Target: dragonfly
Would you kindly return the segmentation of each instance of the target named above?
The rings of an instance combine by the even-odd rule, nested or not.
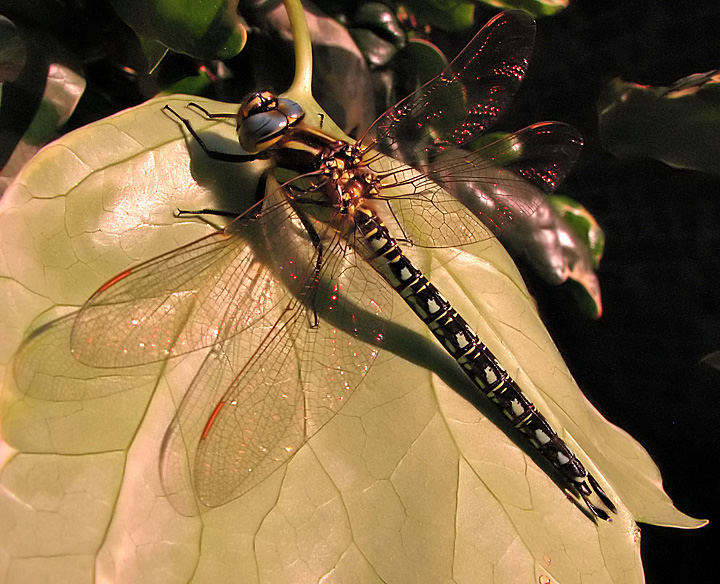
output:
[[[188,387],[162,442],[160,472],[164,488],[176,509],[193,515],[193,506],[217,507],[245,494],[288,461],[344,405],[365,376],[382,346],[394,299],[404,301],[454,359],[477,391],[499,409],[536,451],[558,471],[564,489],[582,502],[592,519],[610,520],[617,508],[599,484],[465,320],[406,255],[400,245],[453,248],[491,237],[484,223],[443,187],[456,181],[485,183],[496,196],[496,212],[488,219],[496,225],[512,221],[516,209],[532,214],[537,203],[533,184],[550,191],[567,175],[583,143],[576,129],[557,121],[535,124],[474,151],[470,143],[489,128],[506,108],[523,78],[534,42],[535,22],[522,11],[508,11],[490,20],[441,74],[389,109],[355,142],[339,139],[306,119],[301,105],[263,90],[249,96],[236,113],[213,113],[190,103],[209,119],[234,117],[243,154],[216,151],[207,147],[188,119],[166,106],[210,157],[230,162],[266,159],[279,179],[253,207],[210,235],[123,271],[99,288],[73,317],[70,345],[73,356],[84,365],[106,368],[140,366],[207,348],[207,355]],[[442,162],[417,170],[400,160],[380,154],[378,148],[415,161],[443,152]],[[447,124],[442,112],[449,99],[467,112],[457,123]],[[503,171],[488,170],[499,158],[507,162]],[[503,196],[513,197],[513,211],[503,205]],[[226,214],[206,208],[190,214]]]

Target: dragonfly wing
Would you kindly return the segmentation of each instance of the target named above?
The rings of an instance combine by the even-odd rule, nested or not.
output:
[[[77,316],[77,310],[34,330],[24,341],[15,356],[13,363],[15,380],[18,388],[26,395],[33,398],[49,401],[77,401],[107,396],[144,386],[156,378],[159,372],[159,364],[113,370],[89,367],[81,363],[73,357],[69,350],[71,332]]]
[[[498,15],[486,24],[443,72],[388,110],[376,121],[367,133],[387,153],[413,164],[417,162],[416,155],[432,147],[447,145],[462,145],[487,130],[507,107],[525,75],[535,39],[535,24],[533,19],[524,11],[508,11]],[[460,117],[453,120],[447,111],[460,113]],[[428,135],[433,137],[430,144],[425,143]]]
[[[309,328],[303,338],[304,365],[302,375],[306,395],[308,432],[312,434],[335,414],[349,397],[351,391],[360,383],[372,364],[382,344],[386,325],[391,315],[395,293],[375,271],[355,250],[359,245],[351,236],[350,241],[327,247],[323,269],[317,285],[316,297],[312,304],[312,312],[322,319],[318,327]]]
[[[161,454],[161,476],[164,488],[174,507],[185,515],[197,514],[196,497],[204,505],[210,507],[218,506],[242,494],[263,480],[289,459],[305,440],[303,420],[303,395],[298,372],[299,360],[293,349],[293,340],[297,332],[302,329],[302,313],[297,306],[287,308],[269,328],[263,327],[265,337],[256,343],[257,335],[239,335],[212,349],[191,385],[165,438]]]
[[[527,127],[496,142],[473,152],[472,159],[491,158],[496,159],[496,165],[511,170],[544,191],[554,191],[565,179],[574,166],[580,155],[583,145],[582,135],[572,126],[561,122],[540,122]],[[524,213],[529,215],[536,209],[532,204]],[[472,180],[472,171],[469,176]]]
[[[100,288],[79,311],[72,332],[71,345],[75,358],[87,365],[101,367],[122,367],[154,362],[216,344],[252,326],[276,307],[285,288],[278,285],[277,278],[267,267],[268,234],[274,234],[293,222],[294,212],[288,204],[278,202],[257,216],[235,221],[223,232],[218,232],[133,267],[118,275]],[[292,263],[296,254],[309,244],[300,232],[294,231],[294,245],[285,248],[285,256],[276,259],[282,264]]]
[[[204,506],[215,507],[240,496],[261,482],[283,464],[344,405],[371,365],[378,351],[385,320],[379,317],[382,303],[388,312],[392,301],[391,291],[351,249],[330,240],[324,252],[319,275],[314,284],[301,298],[291,298],[273,323],[266,319],[242,335],[233,336],[212,349],[186,395],[164,441],[161,459],[161,474],[165,490],[177,510],[186,515],[197,514],[196,497]]]
[[[393,214],[403,225],[405,231],[414,244],[430,247],[459,246],[483,240],[491,236],[486,227],[490,227],[496,232],[507,231],[518,216],[528,216],[533,214],[543,199],[538,187],[544,190],[554,190],[567,175],[579,156],[583,140],[573,127],[559,122],[545,122],[530,126],[473,151],[454,149],[438,157],[425,174],[406,168],[384,173],[384,184],[399,187],[394,190],[382,189],[380,198],[387,198]],[[474,200],[462,195],[469,190],[474,193]]]

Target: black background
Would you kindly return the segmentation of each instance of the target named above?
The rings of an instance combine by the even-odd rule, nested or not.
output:
[[[528,281],[547,326],[582,389],[608,419],[626,430],[646,447],[662,472],[665,489],[680,510],[692,516],[710,519],[710,525],[698,530],[680,530],[642,525],[642,557],[649,584],[720,582],[716,566],[719,551],[720,489],[717,466],[720,461],[720,373],[699,362],[704,355],[720,348],[720,178],[693,171],[674,169],[654,160],[619,161],[601,148],[597,135],[597,101],[602,87],[614,77],[642,84],[667,85],[684,76],[720,67],[720,2],[610,1],[573,1],[567,10],[551,18],[538,19],[538,39],[530,70],[514,104],[510,118],[515,129],[538,121],[555,119],[575,124],[587,141],[581,159],[560,191],[577,199],[589,209],[607,233],[606,252],[599,271],[605,313],[597,322],[583,319],[570,303],[566,289],[549,289],[538,281]],[[492,16],[492,11],[478,11],[478,24]]]

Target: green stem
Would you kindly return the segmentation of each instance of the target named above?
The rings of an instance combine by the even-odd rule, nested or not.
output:
[[[307,23],[302,5],[300,0],[284,0],[284,4],[287,12],[293,34],[296,58],[295,67],[295,76],[289,92],[294,94],[298,92],[302,94],[311,95],[312,73],[312,46]]]

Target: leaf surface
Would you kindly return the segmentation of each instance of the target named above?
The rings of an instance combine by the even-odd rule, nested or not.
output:
[[[208,161],[196,144],[186,141],[181,127],[161,110],[166,103],[184,113],[188,98],[176,97],[152,101],[67,135],[41,151],[10,188],[0,206],[0,317],[5,333],[0,350],[0,363],[4,364],[2,416],[5,460],[0,498],[0,573],[4,582],[318,582],[547,582],[642,582],[638,530],[633,520],[693,528],[701,524],[677,511],[662,490],[657,468],[633,438],[604,420],[579,392],[546,332],[511,260],[494,239],[464,250],[408,250],[414,260],[465,317],[561,435],[607,489],[620,511],[611,523],[594,524],[503,430],[491,408],[477,410],[458,394],[470,389],[462,373],[413,314],[397,301],[385,348],[346,406],[280,470],[239,499],[195,517],[180,516],[167,501],[159,477],[159,453],[165,431],[204,354],[200,352],[154,366],[113,370],[82,367],[62,348],[70,327],[63,320],[51,330],[55,341],[36,355],[31,344],[17,375],[7,366],[28,330],[79,305],[104,282],[134,264],[212,232],[207,224],[174,218],[175,208],[243,209],[253,200],[259,163],[237,165]],[[232,124],[192,117],[196,128],[212,148],[236,149]],[[232,111],[236,106],[206,102],[211,111]]]

